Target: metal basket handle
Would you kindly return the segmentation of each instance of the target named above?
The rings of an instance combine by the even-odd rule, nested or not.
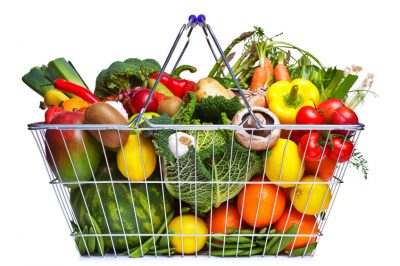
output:
[[[254,120],[257,128],[262,127],[261,123],[255,115],[252,110],[247,100],[239,83],[236,78],[232,69],[217,39],[209,24],[206,23],[206,18],[202,13],[196,17],[195,15],[190,15],[186,24],[182,25],[174,42],[163,65],[147,99],[144,106],[140,111],[139,114],[128,126],[132,126],[134,123],[134,128],[137,128],[142,118],[145,119],[143,116],[158,85],[162,76],[181,38],[184,31],[189,30],[186,43],[183,48],[174,66],[174,70],[177,67],[190,42],[190,36],[193,30],[197,25],[202,28],[206,38],[207,43],[215,59],[218,60],[216,54],[208,37],[211,36],[212,39],[219,53],[229,72],[232,77],[235,84],[243,101],[251,116]]]

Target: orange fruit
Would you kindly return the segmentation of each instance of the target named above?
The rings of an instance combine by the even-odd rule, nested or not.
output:
[[[273,184],[252,184],[251,182],[257,181],[258,182],[262,181],[262,177],[254,177],[239,194],[237,201],[237,207],[239,214],[241,214],[243,219],[248,225],[258,227],[265,227],[277,221],[283,213],[285,207],[286,199],[282,189]]]
[[[288,244],[285,248],[286,251],[290,251],[293,246],[293,250],[307,246],[307,244],[311,244],[316,242],[316,236],[311,236],[313,233],[314,235],[318,234],[318,225],[316,219],[313,215],[305,215],[302,221],[303,214],[292,208],[289,214],[289,208],[286,208],[283,214],[277,222],[275,226],[275,231],[283,231],[285,227],[285,233],[293,223],[298,227],[297,234],[311,235],[309,236],[298,236]],[[294,247],[293,245],[294,241]]]
[[[207,218],[207,222],[209,233],[224,233],[228,234],[228,228],[238,229],[240,225],[240,216],[235,206],[232,204],[230,204],[227,209],[226,202],[219,207],[214,209],[208,214]]]
[[[66,111],[73,111],[86,107],[90,106],[90,104],[89,103],[85,101],[80,98],[71,98],[63,102],[62,103],[62,108]]]

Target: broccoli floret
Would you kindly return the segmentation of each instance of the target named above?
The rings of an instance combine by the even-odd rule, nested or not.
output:
[[[127,59],[123,62],[129,64],[134,65],[140,65],[142,62],[143,61],[137,58],[129,58]]]
[[[101,71],[97,77],[96,82],[96,87],[94,92],[96,96],[100,98],[104,98],[108,96],[120,94],[126,90],[130,89],[130,88],[142,85],[148,76],[160,70],[159,64],[155,60],[151,59],[142,60],[135,58],[129,58],[123,62],[117,61],[111,64],[108,68]]]
[[[152,68],[161,69],[161,65],[155,60],[150,58],[146,59],[145,58],[142,62],[143,64],[147,66],[151,66]]]
[[[221,118],[221,113],[226,113],[226,117],[231,120],[235,114],[241,109],[244,108],[240,101],[238,97],[235,97],[229,100],[222,96],[210,96],[204,99],[197,103],[195,109],[194,118],[200,119],[202,122],[206,122],[217,123]]]

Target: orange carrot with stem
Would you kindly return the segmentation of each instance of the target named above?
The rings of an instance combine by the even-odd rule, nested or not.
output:
[[[286,80],[290,82],[291,80],[289,73],[284,61],[285,61],[285,54],[284,52],[280,52],[278,58],[278,62],[275,67],[273,73],[275,81]]]
[[[272,76],[273,72],[273,68],[271,63],[267,56],[266,58],[267,42],[264,40],[260,41],[262,42],[257,42],[256,45],[260,65],[256,68],[253,75],[251,84],[250,89],[250,91],[254,91],[260,88],[264,88],[266,84]]]

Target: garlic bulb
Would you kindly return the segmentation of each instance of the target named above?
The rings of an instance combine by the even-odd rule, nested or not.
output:
[[[168,137],[168,145],[169,149],[172,153],[176,159],[177,159],[185,155],[189,150],[189,146],[194,146],[195,149],[197,149],[194,137],[188,134],[182,132],[178,132],[173,134]]]
[[[129,117],[125,109],[124,108],[122,103],[118,101],[106,101],[106,103],[110,105],[114,108],[119,112],[120,112],[123,117],[127,120],[129,119]]]

